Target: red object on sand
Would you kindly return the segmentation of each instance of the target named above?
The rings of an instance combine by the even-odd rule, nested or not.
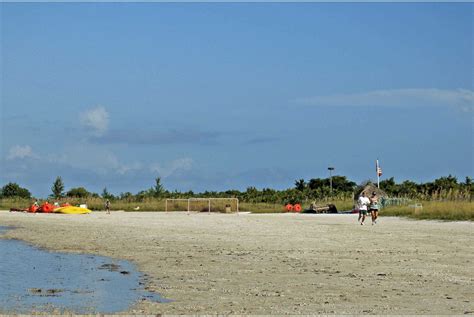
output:
[[[49,213],[53,212],[54,208],[54,206],[48,203],[43,203],[39,209],[37,210],[38,212]]]
[[[293,208],[295,212],[301,212],[302,209],[300,204],[295,204]]]
[[[33,213],[37,212],[37,211],[39,207],[35,205],[31,205],[28,209],[27,211],[31,213]]]
[[[291,204],[287,204],[285,207],[286,211],[289,212],[293,211],[293,205]]]

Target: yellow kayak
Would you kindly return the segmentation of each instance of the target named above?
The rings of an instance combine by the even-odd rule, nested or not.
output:
[[[66,207],[62,207],[54,209],[55,214],[56,213],[71,214],[84,214],[91,213],[91,210],[84,208],[73,206],[64,206]]]

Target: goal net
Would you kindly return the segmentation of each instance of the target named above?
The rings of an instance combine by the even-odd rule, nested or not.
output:
[[[176,211],[199,212],[219,212],[224,213],[239,212],[239,202],[237,198],[181,198],[179,199],[166,199],[165,206],[165,211]]]

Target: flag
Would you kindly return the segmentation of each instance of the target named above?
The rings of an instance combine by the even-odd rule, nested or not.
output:
[[[376,172],[378,177],[382,176],[382,170],[379,166],[379,163],[377,158],[376,163]]]

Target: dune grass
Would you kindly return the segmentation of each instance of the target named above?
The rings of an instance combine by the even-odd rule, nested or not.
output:
[[[241,203],[241,207],[240,210],[245,211],[250,211],[254,213],[278,213],[286,211],[284,205],[276,203],[275,204],[269,203]],[[316,201],[316,205],[321,205],[334,204],[338,211],[352,210],[354,202],[350,199],[340,200],[332,200],[328,199],[323,201]],[[301,204],[303,210],[309,209],[311,203],[309,202]]]
[[[420,201],[422,208],[415,207],[416,203],[414,201],[412,205],[394,206],[390,206],[381,210],[380,216],[399,216],[417,219],[434,219],[450,221],[474,221],[474,202],[468,201]],[[165,211],[165,199],[158,199],[150,198],[139,202],[123,200],[113,200],[111,203],[111,210],[135,211],[135,207],[140,207],[138,211]],[[240,202],[239,211],[250,211],[254,213],[280,213],[285,211],[283,204],[273,203],[252,203]],[[58,203],[63,203],[67,202],[74,205],[87,204],[90,209],[96,211],[104,210],[104,199],[100,198],[87,198],[83,199],[75,198],[60,199]],[[0,200],[0,209],[7,210],[11,208],[28,208],[34,200],[18,198],[5,198]],[[317,202],[317,204],[325,205],[329,203],[334,203],[339,211],[350,210],[353,208],[353,201],[349,199],[332,201],[328,200]],[[186,210],[184,205],[180,206],[170,206],[169,210]],[[224,211],[225,206],[213,205],[211,210]],[[207,210],[204,202],[198,209],[202,211]],[[302,204],[303,210],[309,208],[309,203]],[[234,212],[236,206],[232,206]]]
[[[284,211],[284,206],[280,204],[264,203],[248,203],[242,202],[244,203],[240,203],[239,210],[242,211],[250,211],[253,213],[280,213]]]
[[[399,216],[417,219],[434,219],[450,221],[474,221],[474,202],[468,201],[422,201],[417,203],[423,207],[416,207],[415,203],[411,205],[403,206],[391,206],[381,209],[380,216]]]
[[[148,198],[142,201],[122,200],[115,199],[111,201],[111,210],[135,211],[138,206],[140,211],[165,211],[165,199]],[[250,211],[254,213],[279,213],[285,211],[283,204],[277,203],[254,203],[240,202],[239,207],[239,211]],[[61,204],[66,202],[74,205],[87,204],[88,208],[95,211],[104,210],[104,206],[105,200],[101,198],[91,197],[87,198],[63,198],[59,200],[49,199],[50,203],[57,201]],[[0,208],[6,210],[12,208],[28,208],[34,200],[19,198],[5,198],[0,200]],[[328,200],[322,201],[318,201],[317,204],[324,205],[331,203],[336,205],[338,210],[351,210],[354,203],[350,200],[338,200],[334,201]],[[187,202],[183,201],[181,202],[173,202],[168,205],[168,210],[172,211],[177,210],[182,211],[187,209]],[[223,202],[213,201],[211,209],[213,210],[224,211],[225,205],[230,202],[222,201]],[[208,203],[204,202],[194,202],[193,209],[206,209]],[[303,209],[309,208],[310,202],[301,204]],[[236,205],[232,201],[232,210],[236,211]],[[39,200],[40,204],[46,200]]]
[[[34,200],[22,198],[14,197],[12,198],[4,198],[0,199],[0,209],[3,210],[8,210],[11,208],[28,208],[34,201]]]
[[[142,202],[135,202],[123,200],[111,200],[111,210],[118,210],[133,211],[138,206],[140,206],[140,211],[165,211],[165,200],[150,199]],[[57,200],[52,199],[47,201],[51,203],[56,201],[61,204],[66,202],[73,205],[87,204],[88,208],[95,211],[105,210],[105,200],[101,198],[90,197],[88,198],[64,198]],[[11,208],[28,208],[34,200],[18,198],[5,198],[0,200],[0,209],[7,210]],[[39,200],[40,204],[47,200]]]

